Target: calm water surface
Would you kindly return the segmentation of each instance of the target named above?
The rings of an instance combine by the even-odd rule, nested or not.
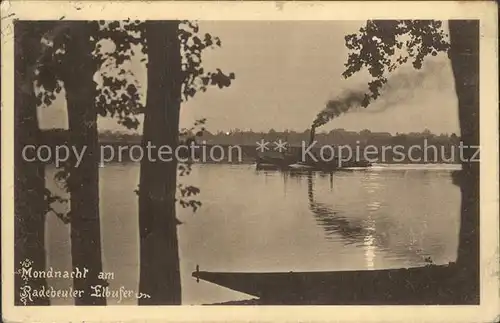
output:
[[[455,260],[458,241],[460,198],[459,188],[451,183],[451,172],[457,167],[440,165],[379,165],[372,169],[323,175],[318,173],[288,174],[277,172],[256,171],[254,165],[196,165],[189,176],[180,177],[181,182],[201,187],[199,198],[204,205],[196,212],[178,207],[178,217],[184,223],[178,227],[184,304],[200,304],[252,298],[249,296],[201,281],[197,283],[190,275],[198,264],[201,270],[218,271],[305,271],[394,268],[426,265],[425,258],[430,257],[434,263],[440,264]],[[115,274],[109,288],[124,287],[137,290],[139,273],[139,244],[136,188],[139,177],[139,164],[112,164],[100,169],[101,222],[104,270]],[[71,270],[69,228],[54,216],[49,216],[47,223],[47,235],[48,265],[61,270]],[[72,282],[54,278],[48,282],[55,288],[68,288]],[[47,172],[47,185],[54,190],[59,190],[53,180],[54,168]],[[53,305],[72,304],[72,300],[54,299]],[[135,300],[124,300],[120,304],[136,304]],[[118,304],[117,300],[110,299],[107,304]]]

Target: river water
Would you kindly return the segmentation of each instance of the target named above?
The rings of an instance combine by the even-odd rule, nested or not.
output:
[[[194,166],[191,175],[180,177],[182,183],[195,185],[201,189],[199,199],[204,205],[194,214],[191,209],[178,208],[178,217],[184,223],[178,227],[183,297],[183,304],[202,304],[247,299],[252,297],[201,281],[197,283],[190,275],[199,264],[201,270],[215,271],[302,271],[372,269],[407,267],[426,265],[429,258],[436,264],[444,264],[455,260],[458,241],[460,198],[459,188],[452,184],[451,173],[460,167],[452,165],[377,165],[370,169],[330,174],[310,173],[285,173],[270,171],[256,171],[254,165],[231,165],[211,164]],[[139,245],[136,189],[139,177],[139,165],[135,163],[123,164],[110,164],[100,170],[100,205],[104,271],[114,273],[110,288],[117,289],[121,286],[137,291],[139,272]],[[60,270],[71,270],[69,227],[51,214],[47,221],[46,239],[48,266]],[[48,283],[57,289],[69,288],[71,281],[52,278]],[[47,186],[55,191],[61,192],[53,179],[55,170],[47,170]],[[108,304],[137,304],[135,299],[121,300],[109,299]],[[52,299],[54,305],[73,304],[72,299]]]

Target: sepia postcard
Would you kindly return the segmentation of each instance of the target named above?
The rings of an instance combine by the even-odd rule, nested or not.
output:
[[[3,322],[142,321],[433,322],[498,322],[500,314],[498,147],[498,10],[495,2],[260,1],[1,1],[2,119],[1,148],[2,182],[2,318]]]

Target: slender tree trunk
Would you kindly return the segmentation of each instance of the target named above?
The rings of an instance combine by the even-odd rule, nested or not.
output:
[[[99,205],[99,176],[98,172],[99,154],[97,128],[97,114],[95,109],[96,83],[92,80],[97,68],[92,55],[93,47],[90,37],[93,31],[97,27],[96,23],[80,22],[74,22],[69,34],[70,38],[65,55],[65,73],[63,81],[65,86],[67,103],[70,144],[79,150],[86,149],[81,162],[78,166],[74,157],[68,181],[68,189],[71,196],[70,200],[71,246],[73,270],[88,271],[85,277],[75,277],[73,283],[75,289],[84,291],[82,297],[75,298],[75,305],[106,305],[106,299],[92,296],[94,285],[106,285],[98,277],[102,269],[100,228]]]
[[[15,53],[15,70],[14,83],[15,91],[14,104],[15,124],[14,145],[15,149],[14,164],[15,226],[14,260],[15,270],[21,268],[20,263],[28,258],[32,263],[32,271],[45,270],[46,262],[46,256],[44,244],[45,217],[46,207],[44,194],[45,188],[45,176],[44,165],[38,161],[28,161],[22,156],[23,148],[29,145],[39,145],[40,131],[37,118],[36,101],[33,84],[34,74],[34,69],[40,49],[41,34],[36,26],[37,22],[28,22],[16,21],[14,25]],[[15,274],[15,305],[25,305],[21,298],[21,288],[25,283],[20,274]],[[33,291],[48,287],[45,278],[30,278],[26,283]],[[24,298],[27,305],[49,305],[49,299],[43,297],[34,299]],[[30,159],[34,156],[26,156]]]
[[[479,20],[449,20],[449,26],[451,42],[450,56],[455,82],[456,91],[458,98],[461,133],[461,140],[465,146],[474,146],[478,147],[479,143]],[[466,161],[472,157],[476,149],[466,149],[464,153],[465,161],[462,162],[462,170],[456,178],[456,183],[460,186],[462,198],[461,205],[461,220],[457,264],[461,272],[464,302],[479,302],[479,269],[480,263],[479,240],[480,235],[479,228],[479,163]]]
[[[177,229],[177,222],[175,208],[175,201],[177,170],[177,161],[172,153],[163,155],[164,161],[158,159],[157,150],[153,149],[153,159],[149,160],[146,155],[141,162],[139,197],[140,255],[140,291],[152,297],[139,299],[139,305],[173,305],[181,303],[181,291]],[[148,85],[142,146],[146,149],[148,144],[157,148],[163,145],[170,147],[174,151],[178,144],[179,128],[179,114],[181,99],[181,86],[182,82],[181,67],[180,45],[177,34],[179,21],[148,21],[146,25],[146,38],[148,49]]]

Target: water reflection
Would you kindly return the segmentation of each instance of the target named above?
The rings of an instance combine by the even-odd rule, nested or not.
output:
[[[457,243],[460,205],[459,188],[451,183],[450,171],[397,170],[385,168],[381,170],[327,173],[292,173],[255,171],[252,165],[214,165],[196,165],[190,176],[180,179],[183,183],[201,187],[200,199],[204,206],[194,215],[191,210],[179,208],[178,215],[183,224],[179,226],[179,240],[184,304],[206,304],[241,299],[248,299],[248,295],[237,293],[211,284],[195,283],[190,274],[198,264],[202,270],[267,272],[272,271],[318,271],[378,269],[423,266],[425,257],[430,256],[437,264],[455,260]],[[135,164],[115,164],[100,169],[100,189],[102,237],[104,271],[115,273],[115,279],[109,282],[112,288],[123,286],[132,289],[137,288],[139,273],[139,247],[136,186],[139,176],[139,167]],[[48,217],[46,234],[48,265],[63,270],[71,270],[69,228],[55,217]],[[47,172],[47,183],[54,192],[59,192],[54,184],[54,170]],[[50,284],[61,289],[68,288],[69,280],[56,280]],[[54,304],[62,304],[65,300],[59,299]]]
[[[415,225],[410,223],[402,228],[391,222],[391,217],[386,215],[383,206],[386,201],[380,199],[385,187],[384,181],[388,175],[375,172],[364,172],[360,182],[366,194],[357,201],[364,204],[362,215],[354,214],[354,209],[342,209],[341,204],[335,201],[335,195],[330,191],[334,203],[323,203],[318,201],[315,196],[316,190],[316,180],[328,177],[331,191],[335,188],[333,184],[334,176],[333,172],[329,174],[310,172],[295,172],[288,174],[284,174],[284,183],[286,187],[289,176],[307,180],[307,195],[308,207],[316,222],[323,230],[327,240],[336,242],[340,241],[345,245],[354,245],[359,248],[363,249],[367,269],[375,269],[376,254],[381,251],[388,252],[396,258],[406,258],[409,264],[422,264],[429,254],[430,250],[421,244],[430,242],[433,253],[439,248],[439,244],[433,244],[432,240],[426,237],[427,221],[423,219]],[[424,187],[432,184],[436,174],[441,177],[444,173],[423,171],[418,173],[418,180]],[[415,174],[404,170],[396,171],[398,177],[411,177]],[[396,244],[390,238],[396,234],[400,236]],[[395,228],[404,230],[402,232],[396,232]],[[450,176],[445,171],[444,176]],[[419,195],[413,199],[420,199]],[[420,210],[411,210],[416,213]]]
[[[315,217],[318,224],[324,229],[327,238],[331,239],[334,235],[339,234],[346,243],[357,243],[364,240],[367,234],[366,230],[361,223],[357,223],[342,216],[338,211],[334,211],[331,207],[326,204],[315,201],[314,194],[314,173],[311,172],[306,173],[308,192],[308,196],[309,208]],[[330,181],[333,186],[333,179]],[[332,174],[330,178],[333,178]]]

